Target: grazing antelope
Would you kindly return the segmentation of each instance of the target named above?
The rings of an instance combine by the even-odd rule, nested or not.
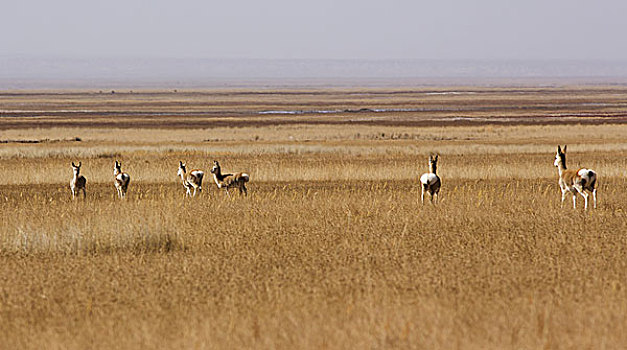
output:
[[[429,172],[424,174],[420,177],[420,181],[422,185],[421,201],[424,205],[424,199],[425,191],[429,192],[431,196],[431,201],[433,204],[435,196],[435,203],[439,202],[438,201],[438,197],[441,184],[441,179],[436,175],[438,156],[437,154],[435,157],[429,155]]]
[[[73,177],[70,182],[70,186],[73,200],[78,194],[78,190],[82,190],[84,198],[86,198],[86,178],[80,174],[80,170],[82,163],[81,161],[77,166],[72,161],[71,165],[73,170]]]
[[[186,196],[192,196],[191,189],[194,188],[193,196],[195,196],[197,190],[202,193],[202,181],[204,176],[204,172],[198,169],[194,169],[187,173],[186,167],[186,163],[180,161],[177,175],[180,176],[184,186],[186,190]]]
[[[247,189],[245,185],[250,179],[249,175],[246,173],[240,172],[233,174],[222,174],[220,166],[218,161],[213,160],[213,166],[211,170],[215,182],[219,188],[225,188],[227,194],[230,198],[229,188],[234,187],[238,188],[240,194],[247,194]]]
[[[596,188],[596,184],[597,176],[596,172],[590,169],[582,168],[575,170],[568,170],[566,167],[566,159],[565,155],[567,148],[565,144],[563,152],[558,144],[554,165],[558,168],[559,180],[559,184],[562,194],[561,206],[562,207],[568,191],[572,194],[573,206],[576,210],[576,194],[579,193],[584,197],[585,203],[584,207],[587,211],[588,205],[588,199],[589,195],[586,190],[591,192],[593,196],[593,204],[595,209],[597,207]]]
[[[119,198],[125,198],[128,187],[130,181],[130,177],[128,174],[121,171],[121,163],[116,160],[114,166],[114,182]]]

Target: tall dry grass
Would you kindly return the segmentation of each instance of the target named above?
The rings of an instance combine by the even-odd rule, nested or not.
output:
[[[112,164],[115,159],[122,160],[135,181],[154,183],[177,181],[176,172],[178,161],[187,159],[193,167],[208,171],[214,158],[223,161],[226,170],[244,170],[251,173],[256,181],[265,181],[401,180],[415,179],[426,169],[425,158],[432,153],[442,154],[442,173],[446,178],[465,179],[545,179],[555,177],[556,169],[551,166],[556,144],[571,144],[567,164],[572,167],[593,167],[606,177],[627,177],[627,161],[624,156],[627,148],[624,138],[627,129],[624,125],[570,126],[496,126],[437,128],[407,128],[403,134],[400,128],[357,127],[350,131],[322,125],[310,125],[297,127],[278,127],[256,129],[218,129],[210,131],[161,129],[149,132],[139,129],[87,129],[80,132],[82,142],[46,142],[35,144],[0,143],[0,158],[4,166],[0,184],[20,184],[27,183],[44,184],[63,183],[68,181],[70,161],[84,160],[83,172],[90,183],[108,183],[112,181]],[[77,135],[76,129],[30,129],[5,131],[3,137],[13,140],[64,140]],[[229,131],[234,130],[232,141],[201,142],[203,137]],[[388,135],[416,135],[405,139],[376,139],[381,133]],[[249,141],[252,132],[260,136],[261,140]],[[27,179],[20,175],[25,172],[29,173]],[[305,137],[309,134],[309,141],[302,141]]]
[[[71,201],[65,188],[57,185],[3,186],[1,240],[3,288],[1,296],[1,336],[6,346],[20,348],[250,347],[313,348],[323,347],[524,348],[620,347],[625,341],[625,256],[627,216],[624,210],[625,179],[606,180],[600,189],[600,209],[587,213],[559,208],[559,193],[552,181],[445,181],[441,206],[419,206],[417,185],[410,181],[366,181],[251,184],[251,196],[229,200],[214,188],[193,200],[184,200],[182,187],[175,184],[135,185],[127,201],[117,201],[108,185],[93,186],[86,201]]]
[[[52,155],[53,150],[44,146],[38,147],[27,158],[7,158],[2,160],[3,168],[0,184],[67,184],[72,176],[70,162],[83,161],[82,174],[88,179],[88,186],[93,183],[113,183],[113,160],[122,160],[125,170],[132,174],[132,182],[155,183],[172,183],[180,180],[176,175],[178,161],[187,161],[191,167],[202,169],[208,174],[213,160],[220,160],[226,171],[245,171],[250,173],[255,182],[279,182],[355,180],[414,180],[427,170],[426,158],[435,151],[441,155],[441,173],[445,178],[470,180],[477,179],[491,180],[500,179],[530,180],[556,178],[557,169],[552,166],[556,145],[481,145],[468,142],[459,145],[447,144],[440,146],[387,141],[379,143],[333,145],[323,144],[307,144],[248,146],[241,144],[228,147],[200,146],[196,147],[164,145],[136,148],[123,146],[89,147],[80,150],[59,147],[59,153]],[[570,168],[587,167],[597,170],[601,177],[627,177],[626,143],[603,144],[571,144],[567,164]]]
[[[59,128],[2,130],[1,140],[54,140],[38,144],[0,143],[0,347],[21,349],[200,348],[326,348],[511,349],[623,348],[627,340],[627,211],[627,152],[623,125],[418,128],[367,126],[341,128],[319,125],[253,128],[177,129]],[[599,209],[584,212],[581,197],[578,210],[560,207],[556,168],[552,166],[556,143],[568,143],[567,165],[593,167],[599,174]],[[208,171],[213,158],[220,160],[224,170],[250,172],[249,196],[229,199],[212,184]],[[418,176],[427,170],[426,158],[431,151],[440,153],[441,204],[420,206]],[[179,159],[206,171],[203,195],[188,200],[176,172]],[[14,103],[31,102],[30,108],[83,108],[80,96],[27,96]],[[70,200],[70,161],[82,160],[87,183],[87,200]],[[113,159],[119,159],[132,177],[127,200],[118,201],[113,184]],[[137,108],[134,96],[108,97],[99,102],[89,95],[86,102],[100,108]],[[327,97],[309,94],[297,101],[314,105]],[[228,95],[223,102],[244,103],[253,97]],[[594,99],[595,89],[572,99]],[[357,101],[326,96],[340,105]],[[272,97],[268,104],[284,103],[285,99]],[[81,137],[81,142],[53,141]],[[475,97],[465,96],[461,102],[473,103]],[[177,109],[177,103],[157,108]],[[542,101],[556,104],[555,96]]]

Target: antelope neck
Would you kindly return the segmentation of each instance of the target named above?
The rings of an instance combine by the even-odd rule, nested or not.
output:
[[[219,181],[221,181],[228,176],[222,174],[220,168],[218,168],[215,173],[216,174],[214,174]]]

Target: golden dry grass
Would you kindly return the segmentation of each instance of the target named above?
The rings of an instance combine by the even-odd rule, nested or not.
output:
[[[349,129],[325,124],[234,129],[33,128],[2,130],[1,140],[65,140],[79,135],[81,142],[47,142],[35,144],[0,144],[0,279],[0,341],[4,347],[25,349],[144,348],[322,348],[516,349],[621,348],[627,343],[627,223],[627,144],[624,125],[410,127],[361,125]],[[600,172],[599,208],[585,213],[579,197],[579,210],[561,206],[553,160],[556,143],[569,143],[568,167],[589,166]],[[251,173],[250,196],[229,200],[212,184],[208,171],[212,158],[220,159],[225,171],[243,170]],[[426,156],[431,152],[441,153],[440,172],[443,182],[440,206],[419,205],[418,176],[427,169]],[[179,159],[206,171],[203,196],[187,200],[175,174]],[[68,184],[71,176],[70,161],[82,160],[89,198],[72,202]],[[112,176],[113,159],[119,159],[132,178],[127,201],[116,200]],[[34,106],[46,103],[44,99],[31,101]]]

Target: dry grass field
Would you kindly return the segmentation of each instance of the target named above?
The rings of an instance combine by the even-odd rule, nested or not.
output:
[[[6,349],[135,349],[275,348],[558,349],[614,349],[627,347],[627,89],[618,87],[522,89],[348,90],[274,91],[219,90],[166,92],[152,91],[104,93],[80,91],[0,92],[0,344]],[[554,158],[557,143],[568,144],[567,166],[594,168],[599,174],[599,209],[584,212],[581,196],[574,211],[569,198],[562,209]],[[224,171],[245,171],[251,174],[248,196],[228,198],[213,184],[209,171],[212,159],[220,160]],[[420,204],[418,177],[427,170],[428,154],[440,153],[439,173],[443,182],[440,205]],[[179,160],[206,172],[203,194],[189,199],[176,174]],[[72,161],[81,161],[87,182],[87,199],[72,200],[69,188]],[[132,178],[127,199],[118,201],[113,183],[113,160],[120,160]]]

